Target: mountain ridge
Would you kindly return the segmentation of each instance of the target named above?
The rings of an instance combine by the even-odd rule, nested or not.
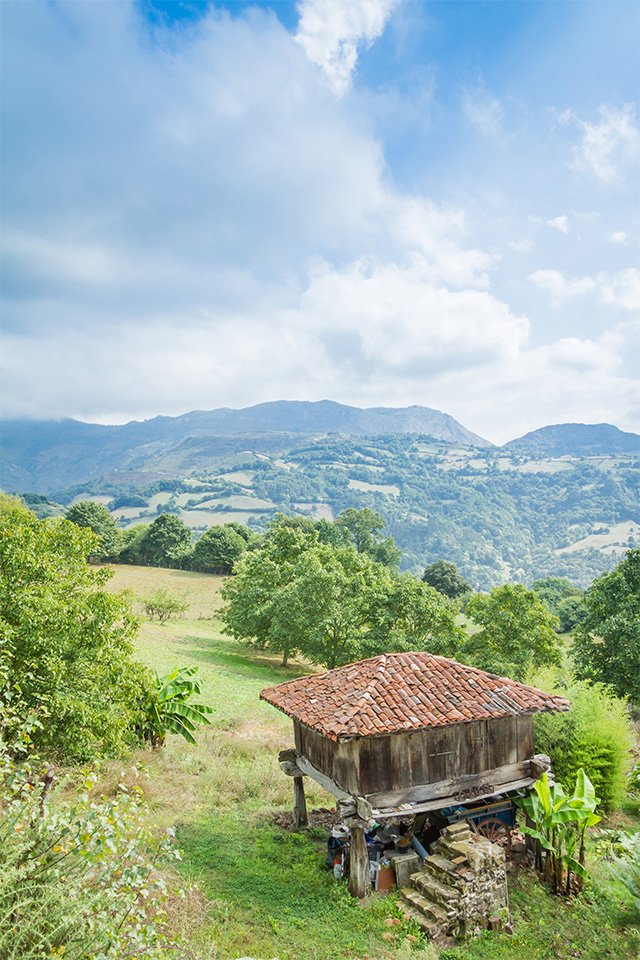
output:
[[[640,435],[623,431],[611,424],[605,423],[592,424],[576,423],[564,423],[544,426],[506,443],[500,448],[515,453],[548,456],[584,456],[611,455],[617,453],[640,453]]]

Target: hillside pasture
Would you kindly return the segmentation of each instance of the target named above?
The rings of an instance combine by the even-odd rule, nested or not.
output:
[[[572,553],[586,550],[595,549],[608,553],[621,553],[629,549],[629,539],[640,543],[640,524],[630,520],[611,525],[601,525],[606,528],[601,532],[591,534],[567,546],[558,549],[555,553]]]
[[[197,960],[236,960],[240,957],[286,960],[439,960],[636,960],[640,947],[640,931],[633,927],[620,888],[612,887],[603,866],[596,866],[596,880],[583,895],[569,902],[553,897],[528,869],[509,874],[513,934],[489,933],[470,943],[427,945],[415,927],[399,920],[394,896],[373,896],[363,904],[348,897],[344,881],[336,881],[324,865],[327,832],[318,827],[294,833],[281,820],[292,809],[291,781],[280,772],[277,750],[292,746],[292,722],[258,698],[262,688],[313,670],[299,661],[282,668],[279,659],[239,644],[223,634],[219,618],[221,577],[158,568],[115,566],[110,590],[130,590],[141,610],[140,598],[160,585],[185,593],[190,600],[186,618],[162,625],[143,620],[136,646],[139,658],[162,675],[177,666],[197,666],[202,683],[201,700],[215,708],[211,726],[199,730],[195,748],[170,735],[163,750],[138,751],[126,771],[121,761],[106,766],[99,790],[111,792],[123,781],[141,788],[149,803],[149,822],[158,832],[175,823],[183,859],[180,869],[183,881],[195,884],[182,899],[170,900],[169,913],[173,927],[186,936]],[[308,780],[306,784],[308,809],[333,807],[334,799]]]

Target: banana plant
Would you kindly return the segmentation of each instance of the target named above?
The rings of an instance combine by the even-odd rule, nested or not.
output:
[[[529,820],[522,831],[536,840],[536,858],[538,865],[542,866],[542,851],[544,851],[544,878],[557,893],[563,889],[564,866],[567,871],[565,891],[570,893],[572,872],[577,875],[580,885],[587,874],[584,864],[584,849],[586,830],[601,819],[594,813],[598,801],[592,784],[582,769],[578,773],[574,794],[568,797],[560,785],[550,783],[546,772],[534,784],[531,793],[517,801]],[[578,847],[580,851],[576,860],[575,853]]]
[[[193,733],[198,725],[209,724],[208,715],[213,713],[213,708],[204,704],[187,702],[192,696],[201,694],[200,680],[192,679],[197,672],[197,667],[181,667],[162,677],[156,675],[155,688],[145,711],[144,738],[155,747],[163,745],[168,732],[178,734],[191,744],[196,744]]]

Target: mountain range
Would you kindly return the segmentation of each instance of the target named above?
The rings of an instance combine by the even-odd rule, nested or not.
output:
[[[240,410],[222,409],[109,426],[75,421],[10,421],[1,426],[1,487],[6,491],[21,493],[41,517],[59,513],[75,498],[91,498],[106,504],[121,527],[150,522],[163,511],[176,514],[198,535],[209,526],[238,521],[260,530],[276,512],[331,519],[347,508],[369,507],[380,514],[403,553],[403,568],[417,572],[436,559],[452,559],[473,586],[482,590],[509,579],[527,583],[546,575],[566,576],[584,587],[600,572],[611,569],[629,547],[640,544],[640,437],[607,424],[562,424],[542,428],[499,447],[473,433],[446,414],[425,407],[360,409],[326,401],[315,403],[280,401]]]
[[[273,451],[283,446],[295,447],[311,436],[340,435],[359,437],[412,435],[428,437],[454,444],[483,449],[494,447],[489,441],[473,433],[448,414],[423,406],[359,408],[325,400],[317,402],[295,401],[274,401],[242,409],[220,408],[209,411],[194,411],[175,417],[159,416],[148,420],[110,426],[69,419],[54,421],[13,420],[3,422],[0,435],[0,483],[4,489],[49,494],[69,486],[108,477],[114,483],[119,475],[141,475],[150,480],[200,471],[225,456],[244,450]],[[543,456],[590,456],[640,452],[640,437],[608,424],[564,424],[544,427],[509,442],[502,448],[512,454]]]

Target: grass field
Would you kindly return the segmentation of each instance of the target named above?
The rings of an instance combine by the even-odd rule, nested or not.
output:
[[[475,960],[565,960],[569,958],[631,960],[640,954],[640,932],[633,928],[620,890],[610,886],[603,865],[586,893],[569,903],[552,897],[529,871],[509,878],[514,934],[488,934],[473,942],[435,947],[426,943],[409,924],[388,922],[399,917],[394,897],[374,896],[364,903],[355,902],[323,866],[326,836],[320,829],[294,833],[273,823],[274,814],[291,809],[290,781],[279,770],[277,751],[292,744],[291,722],[258,698],[261,688],[310,671],[308,666],[294,663],[283,669],[276,659],[254,652],[223,636],[219,619],[221,577],[149,568],[116,567],[111,589],[130,591],[138,597],[161,585],[183,592],[189,599],[187,618],[161,626],[143,621],[138,640],[138,657],[161,674],[182,665],[198,665],[203,686],[202,700],[216,708],[212,724],[199,734],[196,748],[172,736],[163,750],[138,752],[126,772],[117,764],[106,768],[103,790],[126,778],[140,784],[149,802],[150,822],[157,830],[175,823],[183,855],[182,876],[194,885],[185,898],[171,903],[170,914],[174,927],[186,935],[198,957],[225,960],[247,957],[264,960]],[[308,808],[333,806],[333,799],[307,781]]]

